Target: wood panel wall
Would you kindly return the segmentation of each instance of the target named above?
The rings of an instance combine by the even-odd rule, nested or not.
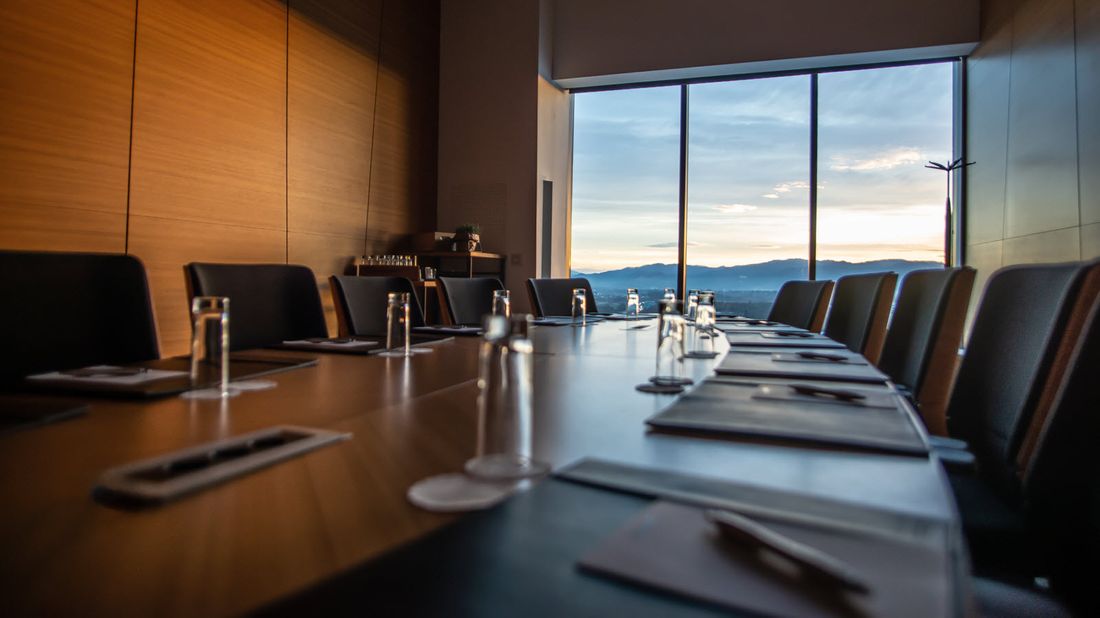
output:
[[[355,254],[396,251],[408,233],[435,228],[435,203],[439,0],[62,0],[40,2],[5,0],[0,10],[0,196],[0,248],[129,252],[141,258],[148,268],[164,355],[185,353],[189,334],[182,265],[190,261],[303,263],[318,274],[332,332],[336,331],[326,277],[343,270]]]
[[[1100,124],[1100,45],[1100,0],[985,0],[982,4],[982,43],[967,62],[968,86],[967,143],[968,159],[977,163],[968,170],[966,193],[966,262],[978,269],[977,296],[987,275],[1003,265],[1087,259],[1100,255]]]

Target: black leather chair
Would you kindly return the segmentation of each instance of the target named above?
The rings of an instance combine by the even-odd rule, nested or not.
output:
[[[1100,474],[1100,463],[1094,452],[1100,436],[1100,386],[1096,370],[1100,365],[1100,297],[1094,286],[1075,302],[1071,322],[1080,317],[1080,324],[1070,325],[1058,348],[1069,348],[1064,371],[1043,389],[1053,392],[1050,409],[1035,428],[1035,441],[1028,458],[1015,460],[1015,465],[980,459],[977,475],[950,475],[978,573],[1013,582],[1026,582],[1039,575],[1049,579],[1054,592],[1080,615],[1100,614],[1100,601],[1094,593],[1094,575],[1086,565],[1095,564],[1100,555],[1100,493],[1096,487]],[[993,585],[980,580],[975,588],[978,604],[1006,616],[1059,615],[1047,595],[1001,583]],[[1045,607],[1052,613],[1036,613],[1037,608]],[[984,483],[992,471],[994,481]]]
[[[316,280],[311,270],[304,266],[280,264],[227,264],[191,263],[184,266],[190,299],[196,296],[221,296],[230,298],[230,350],[237,350],[261,347],[278,344],[284,341],[329,336]]]
[[[387,322],[387,295],[391,292],[406,293],[410,294],[410,314],[412,326],[424,326],[423,314],[414,285],[409,279],[403,277],[331,276],[330,281],[339,327],[340,337],[355,336],[382,336],[386,334]]]
[[[579,288],[585,289],[587,313],[598,313],[597,307],[590,283],[586,278],[546,278],[538,279],[532,278],[527,280],[527,291],[533,309],[538,317],[551,316],[572,316],[572,290]]]
[[[480,277],[472,278],[438,277],[438,283],[441,287],[446,303],[449,316],[452,323],[462,325],[481,325],[483,316],[492,313],[492,293],[497,290],[505,289],[499,279]]]
[[[945,433],[944,414],[954,372],[975,275],[973,267],[911,271],[903,278],[878,365],[898,386],[906,390],[918,407],[931,432]]]
[[[4,300],[0,304],[0,336],[8,353],[3,355],[0,383],[10,383],[28,375],[47,371],[70,369],[99,364],[124,364],[159,358],[156,329],[145,270],[141,262],[133,255],[0,251],[0,287],[4,292]]]
[[[877,362],[883,343],[897,279],[896,272],[852,275],[841,277],[836,281],[828,314],[825,320],[823,334],[847,346],[850,350],[862,354],[873,363]]]
[[[821,330],[835,282],[828,280],[795,280],[784,283],[779,290],[766,320],[814,331]]]
[[[1066,372],[1051,376],[1060,348],[1076,345],[1077,335],[1067,336],[1067,327],[1079,301],[1079,291],[1090,269],[1079,263],[1010,266],[993,273],[983,293],[947,409],[947,427],[952,440],[933,439],[938,458],[949,466],[949,476],[977,572],[1019,571],[1029,569],[1036,554],[1034,546],[1005,539],[1025,539],[1026,524],[1020,505],[1021,450],[1037,415],[1044,405],[1044,393],[1057,391]],[[956,449],[960,445],[969,448],[969,452]],[[1041,417],[1045,420],[1050,412],[1043,411]]]

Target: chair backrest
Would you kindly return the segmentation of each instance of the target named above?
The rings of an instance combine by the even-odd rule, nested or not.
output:
[[[123,364],[159,358],[155,322],[145,270],[139,259],[129,255],[107,254],[0,251],[0,288],[5,294],[0,306],[0,330],[6,351],[0,366],[0,383],[12,382],[29,375],[46,371],[70,369],[99,364]]]
[[[438,277],[438,283],[442,288],[450,320],[455,324],[480,325],[483,316],[492,313],[492,295],[493,291],[505,289],[502,284],[497,278],[479,277],[472,278],[450,277]]]
[[[1041,429],[1034,452],[1022,476],[1023,504],[1029,525],[1038,538],[1037,546],[1045,549],[1046,567],[1050,569],[1055,587],[1079,608],[1089,608],[1081,615],[1096,615],[1100,605],[1095,593],[1095,574],[1081,564],[1094,564],[1100,556],[1100,461],[1096,456],[1096,446],[1100,439],[1100,382],[1097,378],[1097,369],[1100,365],[1100,297],[1093,295],[1091,306],[1073,343],[1073,350],[1058,386],[1052,409]]]
[[[862,354],[873,363],[877,361],[882,347],[897,279],[896,273],[884,272],[844,276],[836,281],[830,306],[823,330],[823,334],[847,346],[850,350]]]
[[[990,276],[975,315],[970,336],[947,409],[947,425],[950,435],[966,440],[977,459],[983,477],[1004,493],[1019,485],[1015,458],[1047,381],[1056,351],[1061,342],[1085,269],[1080,263],[1019,265],[1002,268]]]
[[[918,403],[930,431],[941,434],[947,432],[943,415],[954,372],[976,270],[968,267],[911,271],[903,278],[878,365],[894,382],[909,389]]]
[[[767,318],[768,320],[813,331],[820,331],[822,327],[832,293],[834,284],[832,280],[793,280],[785,283],[780,287]]]
[[[410,294],[410,317],[412,326],[424,326],[423,314],[415,287],[409,279],[403,277],[331,276],[330,281],[341,337],[354,336],[382,336],[386,334],[387,322],[387,294],[391,292],[406,293]]]
[[[532,278],[527,280],[527,291],[532,306],[538,317],[551,316],[570,316],[572,312],[572,290],[579,288],[585,289],[587,313],[598,313],[597,307],[590,283],[586,278],[544,278],[538,279]]]
[[[237,350],[262,347],[288,340],[329,336],[317,284],[312,271],[306,266],[279,264],[228,264],[190,263],[184,266],[189,299],[198,296],[217,296],[230,298],[230,350]]]

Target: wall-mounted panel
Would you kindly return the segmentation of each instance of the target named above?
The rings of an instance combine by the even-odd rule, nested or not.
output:
[[[197,1],[143,0],[139,6],[135,81],[131,202],[130,251],[146,261],[159,322],[163,354],[184,353],[189,330],[181,266],[188,261],[237,261],[284,262],[286,258],[286,60],[287,8],[274,0]]]
[[[1076,23],[1076,43],[1079,164],[1081,170],[1080,181],[1081,224],[1100,223],[1100,114],[1096,113],[1100,106],[1100,0],[1077,0],[1075,9]]]
[[[316,276],[329,332],[334,337],[337,333],[337,324],[333,300],[329,284],[329,277],[334,274],[343,275],[351,262],[351,258],[363,249],[363,236],[352,237],[291,231],[288,235],[288,263],[306,265],[311,268]]]
[[[130,107],[134,43],[134,2],[101,0],[9,0],[0,5],[0,139],[0,248],[123,252],[125,239]]]
[[[362,236],[366,223],[378,60],[377,61],[381,0],[291,0],[289,25],[287,149],[288,175],[288,227],[289,231]]]
[[[286,254],[286,237],[284,231],[242,227],[213,223],[191,222],[132,214],[130,221],[131,239],[129,252],[143,261],[147,270],[157,319],[162,356],[188,354],[190,338],[189,305],[182,265],[191,262],[227,262],[284,263]]]
[[[1009,109],[1009,127],[1005,234],[1008,238],[1079,225],[1077,173],[1077,106],[1075,80],[1073,0],[1023,0],[1014,17],[1012,75]]]
[[[432,0],[407,0],[386,3],[383,20],[377,115],[374,138],[369,217],[367,224],[367,254],[395,249],[410,233],[434,229],[437,174],[439,50],[439,3]]]
[[[288,183],[287,210],[287,240],[288,262],[309,265],[316,274],[330,332],[336,334],[336,322],[328,281],[330,274],[341,274],[351,258],[364,252],[374,126],[382,0],[293,0],[289,3],[287,143]]]
[[[967,61],[968,98],[967,129],[971,138],[968,144],[967,160],[976,164],[967,169],[966,186],[966,242],[971,245],[1001,239],[1003,235],[1006,179],[1006,157],[1009,123],[1008,117],[1012,43],[1012,25],[1011,14],[1003,4],[991,4],[983,14],[982,33],[982,44]]]
[[[1091,259],[1100,258],[1100,223],[1082,225],[1081,230],[1081,255],[1082,259]]]

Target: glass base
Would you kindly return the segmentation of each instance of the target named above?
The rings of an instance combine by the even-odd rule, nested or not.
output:
[[[484,509],[499,503],[517,490],[520,484],[514,482],[504,483],[475,479],[461,473],[448,473],[422,479],[410,487],[407,493],[408,500],[416,506],[429,511],[440,512],[454,512]]]
[[[649,379],[650,383],[661,386],[685,386],[694,384],[694,381],[688,378],[668,376],[655,376],[650,378]]]
[[[217,400],[235,397],[239,395],[242,391],[232,386],[223,392],[220,387],[206,388],[186,391],[180,394],[180,398],[191,400]]]
[[[494,454],[471,459],[466,462],[465,469],[468,474],[479,479],[496,480],[514,480],[543,475],[549,472],[549,465],[521,456],[502,454]]]
[[[378,353],[377,356],[388,358],[407,358],[415,356],[419,354],[425,354],[430,353],[434,350],[419,348],[410,348],[407,354],[404,349],[398,350],[389,350]]]
[[[654,394],[678,394],[684,392],[684,387],[679,385],[660,385],[647,382],[647,383],[640,384],[635,387],[637,391]]]

